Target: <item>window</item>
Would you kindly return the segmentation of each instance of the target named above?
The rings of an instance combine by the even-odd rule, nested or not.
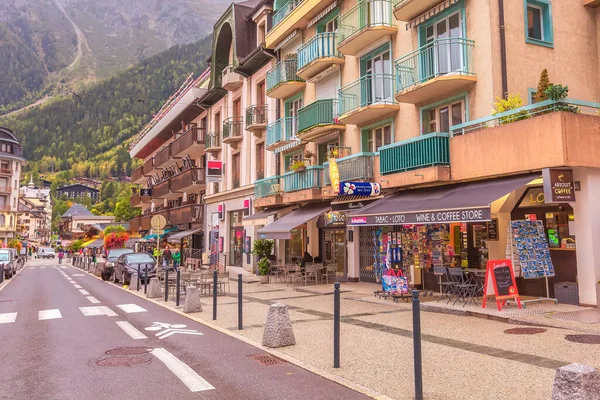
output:
[[[221,130],[221,117],[220,112],[217,112],[214,117],[214,129],[216,132],[220,132]]]
[[[450,127],[455,125],[462,124],[465,120],[465,113],[464,100],[459,101],[434,108],[427,109],[424,113],[424,119],[423,134],[438,132],[443,132],[447,133],[450,132]]]
[[[332,32],[337,32],[338,29],[337,18],[335,18],[325,24],[324,25],[323,30],[324,28],[324,32],[329,32],[334,33]]]
[[[232,186],[234,189],[240,187],[240,154],[238,153],[239,154],[234,154],[232,157]]]
[[[529,43],[536,44],[549,47],[553,47],[553,31],[551,9],[551,4],[550,0],[524,0],[525,16],[525,31],[526,41]]]
[[[367,133],[367,152],[376,152],[381,147],[392,143],[392,129],[391,125],[386,125],[378,127],[371,129],[369,129]]]
[[[264,177],[264,166],[265,162],[264,158],[265,148],[264,143],[260,143],[256,145],[256,179],[263,179]]]
[[[286,172],[287,171],[289,171],[289,167],[296,161],[300,161],[303,160],[303,156],[302,151],[299,151],[285,156],[285,161],[284,163]]]
[[[337,139],[324,143],[318,145],[318,164],[322,166],[324,162],[328,162],[329,161],[328,156],[328,146],[339,146],[339,139]]]
[[[265,42],[265,24],[263,21],[258,27],[258,43],[260,44],[264,42]]]
[[[451,41],[447,39],[453,39],[462,38],[464,33],[461,12],[456,12],[446,18],[439,20],[425,29],[425,40],[427,44],[434,43],[432,49],[427,51],[433,55],[424,58],[422,65],[423,73],[429,78],[465,69],[464,60],[463,48],[457,40]]]

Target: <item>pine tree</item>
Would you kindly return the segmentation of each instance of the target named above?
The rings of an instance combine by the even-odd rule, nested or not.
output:
[[[543,101],[548,100],[548,97],[546,93],[546,89],[553,84],[549,81],[548,73],[547,69],[544,69],[541,74],[540,80],[537,87],[537,91],[533,99],[534,99],[535,103]]]

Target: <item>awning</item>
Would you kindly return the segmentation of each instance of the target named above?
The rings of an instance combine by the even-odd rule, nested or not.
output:
[[[269,217],[274,215],[284,210],[290,209],[286,206],[287,207],[279,207],[268,209],[263,210],[254,214],[242,218],[242,225],[245,226],[263,225],[267,225],[268,223],[266,219]]]
[[[127,248],[133,248],[136,243],[142,239],[140,238],[131,238],[126,241],[125,246]]]
[[[165,230],[160,235],[160,239],[164,238],[165,236],[166,235],[174,231],[178,231],[176,227],[172,227]],[[150,240],[156,240],[156,233],[152,233],[143,237],[143,239]]]
[[[421,24],[440,13],[448,8],[453,5],[459,2],[459,0],[444,0],[439,4],[435,6],[419,16],[410,21],[406,26],[406,31]]]
[[[533,174],[439,187],[407,190],[387,197],[349,214],[348,225],[360,226],[379,225],[426,224],[441,223],[470,222],[491,221],[491,213],[490,204],[494,201],[525,185],[540,176],[539,173]]]
[[[181,240],[186,237],[194,234],[203,230],[203,228],[195,228],[197,229],[192,229],[184,231],[179,232],[174,234],[168,238],[168,242],[173,243],[180,243]]]
[[[331,205],[328,203],[312,203],[304,206],[293,211],[281,218],[258,230],[258,237],[262,239],[289,239],[291,235],[291,230],[307,222],[331,209]]]
[[[89,242],[88,242],[82,245],[82,247],[95,248],[99,248],[103,246],[104,246],[104,240],[103,238],[99,238]]]

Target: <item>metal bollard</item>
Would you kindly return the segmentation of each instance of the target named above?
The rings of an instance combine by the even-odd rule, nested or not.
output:
[[[413,325],[414,360],[415,400],[423,400],[422,370],[421,338],[420,309],[419,290],[412,290],[412,303]]]
[[[4,280],[5,275],[4,268],[4,264],[0,264],[0,282],[1,284]]]
[[[137,267],[137,290],[139,293],[141,280],[140,273],[141,273],[140,264],[138,264]]]
[[[146,270],[144,282],[144,294],[147,294],[148,275],[148,269],[146,266]]]
[[[178,307],[180,303],[180,271],[181,270],[177,269],[176,282],[176,306]]]
[[[168,300],[168,281],[169,267],[167,266],[165,273],[165,302],[169,301]]]
[[[243,324],[242,303],[242,274],[238,274],[238,330],[242,330],[243,328]]]
[[[213,275],[213,320],[217,320],[217,294],[218,278],[218,274],[217,270],[214,270]]]
[[[340,283],[336,282],[334,285],[334,368],[340,368]]]

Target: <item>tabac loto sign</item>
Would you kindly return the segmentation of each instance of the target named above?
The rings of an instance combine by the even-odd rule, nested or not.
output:
[[[575,202],[575,191],[573,175],[573,171],[570,169],[564,169],[546,168],[542,170],[543,179],[545,203],[558,203]]]

